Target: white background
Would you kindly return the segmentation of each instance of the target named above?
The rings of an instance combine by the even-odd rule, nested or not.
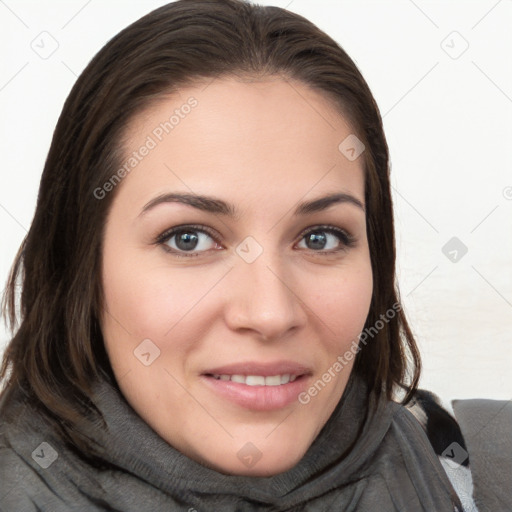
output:
[[[259,3],[285,7],[308,18],[335,39],[355,61],[370,86],[383,115],[391,155],[393,192],[396,212],[399,282],[404,305],[423,355],[424,370],[419,386],[437,392],[446,406],[452,398],[482,397],[512,399],[512,35],[512,0],[453,1],[399,0],[385,1],[337,0],[277,0]],[[0,0],[0,42],[3,54],[0,75],[1,142],[0,207],[1,248],[0,253],[0,283],[3,288],[10,265],[33,216],[40,177],[60,110],[75,80],[92,57],[116,33],[146,13],[167,2],[154,0],[134,1],[47,1]],[[469,249],[464,256],[461,251],[445,255],[441,248],[455,236]],[[44,36],[46,49],[58,44],[56,51],[44,60],[33,49]],[[9,338],[5,330],[0,330],[0,351]]]

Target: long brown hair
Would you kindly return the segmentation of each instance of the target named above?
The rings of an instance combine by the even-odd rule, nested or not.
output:
[[[84,417],[96,412],[91,399],[91,382],[104,374],[113,377],[99,326],[102,297],[100,270],[103,229],[116,190],[99,200],[94,192],[113,176],[122,163],[122,132],[131,119],[161,96],[202,79],[229,76],[263,77],[273,75],[298,80],[329,98],[350,123],[357,137],[364,143],[366,221],[374,284],[373,294],[366,327],[375,331],[370,343],[357,353],[353,371],[363,375],[372,392],[393,399],[398,388],[407,391],[401,403],[408,403],[417,387],[421,366],[420,355],[400,304],[395,279],[395,244],[387,146],[379,110],[365,80],[344,50],[333,40],[305,18],[280,8],[254,5],[241,0],[178,0],[153,11],[114,36],[96,55],[77,80],[66,101],[58,121],[42,176],[34,219],[13,264],[3,300],[3,312],[13,335],[4,355],[0,376],[5,382],[3,396],[20,387],[34,404],[42,409],[70,443],[86,453],[92,448],[76,427]],[[22,287],[18,303],[17,286]]]

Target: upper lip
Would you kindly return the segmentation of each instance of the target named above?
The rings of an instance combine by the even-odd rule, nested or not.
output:
[[[248,362],[233,363],[209,369],[202,374],[215,375],[246,375],[267,376],[271,376],[288,374],[298,376],[311,373],[311,369],[304,365],[291,361],[281,361],[265,363],[266,362]]]

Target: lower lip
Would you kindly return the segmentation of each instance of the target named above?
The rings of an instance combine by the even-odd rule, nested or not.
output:
[[[216,393],[242,407],[257,411],[270,411],[280,409],[298,400],[298,395],[303,392],[307,385],[308,375],[303,375],[297,378],[295,381],[277,386],[251,386],[241,383],[230,381],[223,381],[207,375],[200,375],[206,385],[210,386]]]

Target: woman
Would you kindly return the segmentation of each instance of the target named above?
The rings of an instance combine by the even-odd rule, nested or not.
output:
[[[35,217],[13,267],[4,306],[13,328],[16,322],[16,282],[22,280],[20,323],[5,353],[1,376],[7,379],[2,398],[0,510],[199,510],[447,510],[472,510],[471,481],[461,488],[444,470],[438,455],[454,441],[463,450],[465,445],[456,421],[417,388],[422,363],[395,288],[395,249],[386,142],[377,105],[356,66],[337,44],[304,18],[276,7],[259,7],[237,0],[181,0],[154,11],[119,33],[91,61],[71,91],[60,116],[42,177]],[[414,414],[444,415],[445,444],[436,450]]]

